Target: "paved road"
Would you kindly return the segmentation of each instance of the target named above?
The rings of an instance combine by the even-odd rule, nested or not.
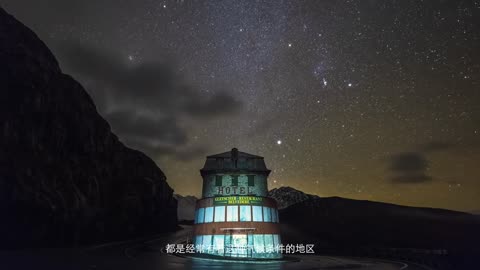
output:
[[[311,255],[294,255],[297,261],[287,262],[249,263],[181,257],[163,253],[162,248],[168,243],[183,241],[192,229],[186,226],[186,229],[167,236],[160,236],[155,239],[132,241],[99,246],[83,249],[61,249],[31,250],[0,252],[0,269],[11,270],[22,269],[29,270],[74,270],[78,269],[87,270],[161,270],[165,269],[184,270],[222,270],[226,269],[241,270],[287,270],[291,269],[300,270],[330,269],[399,270],[408,270],[431,269],[417,265],[411,265],[401,262],[364,258],[353,258]]]

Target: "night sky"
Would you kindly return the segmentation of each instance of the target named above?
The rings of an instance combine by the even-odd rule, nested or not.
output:
[[[53,51],[64,71],[80,81],[93,98],[99,111],[109,122],[121,141],[148,154],[166,174],[170,185],[178,194],[199,196],[202,182],[199,172],[206,155],[227,151],[235,146],[241,151],[264,156],[271,171],[269,187],[290,186],[312,194],[389,202],[407,205],[437,207],[469,211],[480,209],[480,1],[441,0],[271,1],[250,1],[62,0],[44,1],[0,0],[2,6],[37,33]]]

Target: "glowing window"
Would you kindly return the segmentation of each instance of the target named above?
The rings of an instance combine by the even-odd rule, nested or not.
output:
[[[205,209],[205,218],[204,222],[206,223],[211,222],[213,222],[213,213],[214,207],[208,207],[206,208]]]
[[[265,252],[268,253],[273,253],[274,251],[274,244],[273,235],[271,234],[266,234],[264,235],[265,247]]]
[[[224,222],[225,220],[225,206],[216,206],[215,209],[215,213],[214,222]]]
[[[241,205],[240,208],[240,221],[251,221],[251,207],[248,205]]]
[[[275,252],[279,252],[278,246],[280,245],[280,239],[278,234],[274,234],[273,237],[273,241],[275,248]]]
[[[202,208],[198,208],[200,209],[197,209],[197,218],[196,223],[203,223],[204,221],[204,210],[206,209]]]
[[[264,217],[264,222],[270,222],[272,221],[271,218],[270,208],[269,207],[265,207],[264,205],[263,209]]]
[[[201,245],[202,243],[202,235],[197,235],[195,238],[195,245]]]
[[[262,207],[260,206],[252,206],[253,212],[253,221],[261,222],[263,221],[262,216]]]
[[[223,255],[224,253],[224,235],[214,235],[213,238],[213,248],[214,246],[213,252],[214,254]]]
[[[265,251],[264,235],[262,234],[254,234],[253,237],[254,252],[257,253],[264,253]]]
[[[238,206],[236,205],[234,206],[227,206],[227,221],[238,221]]]
[[[212,242],[212,235],[203,235],[202,247],[204,252],[207,253],[211,253],[212,247],[213,247]]]
[[[196,251],[200,252],[201,253],[202,253],[203,247],[203,236],[201,235],[197,235],[195,238],[195,247]]]
[[[273,208],[271,209],[272,221],[273,222],[278,222],[277,217],[277,210]]]

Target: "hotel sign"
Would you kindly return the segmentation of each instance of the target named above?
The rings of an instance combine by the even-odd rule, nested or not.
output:
[[[263,201],[263,197],[247,196],[228,196],[224,197],[215,197],[214,200],[214,205],[230,205],[247,204],[251,204],[256,205],[254,204],[259,204],[261,205]]]
[[[216,187],[216,194],[221,195],[245,195],[253,193],[253,187],[247,186],[248,187],[242,186],[220,186]]]

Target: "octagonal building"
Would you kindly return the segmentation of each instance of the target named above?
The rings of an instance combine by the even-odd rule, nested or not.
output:
[[[282,255],[278,248],[281,242],[280,237],[279,219],[276,201],[268,196],[267,178],[270,172],[266,166],[263,157],[242,152],[234,147],[231,151],[209,156],[200,172],[203,179],[202,198],[196,202],[195,219],[193,239],[197,252],[224,257],[260,259],[280,259]]]

